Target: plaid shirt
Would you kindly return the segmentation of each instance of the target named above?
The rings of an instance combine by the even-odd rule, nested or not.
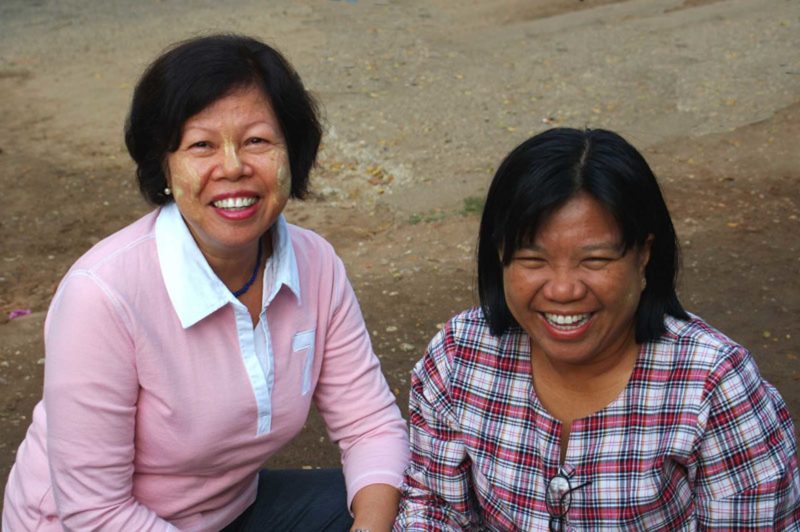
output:
[[[394,530],[526,530],[547,530],[550,516],[544,499],[549,481],[560,472],[569,478],[572,487],[584,485],[572,492],[565,530],[800,530],[800,484],[792,420],[778,392],[762,379],[749,352],[696,317],[689,322],[666,318],[667,332],[658,340],[641,345],[640,355],[626,388],[611,404],[591,416],[573,421],[565,463],[560,464],[560,424],[540,404],[532,385],[529,336],[518,327],[499,337],[492,336],[480,310],[474,309],[454,317],[432,341],[424,357],[413,369],[410,405],[412,463],[406,474],[405,494]]]

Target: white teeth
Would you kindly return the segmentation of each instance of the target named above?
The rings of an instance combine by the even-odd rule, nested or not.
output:
[[[216,208],[229,209],[239,209],[247,207],[252,205],[256,203],[257,199],[252,197],[235,197],[231,198],[227,198],[213,202],[213,204]]]
[[[546,320],[553,324],[563,326],[571,326],[582,323],[589,318],[590,314],[586,313],[573,315],[564,315],[548,313],[544,313]]]

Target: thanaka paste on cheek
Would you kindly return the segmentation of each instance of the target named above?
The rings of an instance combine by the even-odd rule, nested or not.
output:
[[[288,199],[291,191],[291,178],[290,171],[287,164],[282,163],[278,170],[278,176],[277,174],[278,184],[278,192],[281,197],[279,199],[281,200]]]
[[[288,199],[291,193],[291,174],[285,151],[281,151],[276,153],[275,157],[277,160],[278,167],[277,174],[277,197],[274,199],[279,203]]]
[[[199,193],[201,188],[200,177],[195,168],[186,159],[182,159],[180,164],[182,172],[172,180],[176,186],[176,191],[180,191],[179,195],[185,195],[188,193],[195,196]]]

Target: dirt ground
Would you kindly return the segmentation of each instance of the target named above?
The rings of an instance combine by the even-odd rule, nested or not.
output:
[[[619,131],[643,151],[662,183],[682,245],[684,263],[679,289],[684,305],[751,349],[765,377],[781,391],[797,424],[800,413],[800,189],[800,4],[793,0],[496,0],[370,0],[241,1],[234,9],[209,1],[163,0],[102,2],[4,0],[0,5],[0,227],[0,486],[4,482],[41,392],[44,357],[41,335],[42,321],[55,286],[72,262],[102,237],[126,225],[149,209],[138,195],[120,133],[133,84],[147,62],[172,41],[214,31],[237,31],[261,37],[283,50],[320,101],[327,131],[310,199],[287,207],[287,219],[326,235],[345,261],[387,378],[405,412],[409,371],[443,320],[474,303],[474,251],[481,197],[501,157],[529,135],[555,125],[602,127]],[[339,456],[314,415],[302,436],[270,462],[277,467],[336,465]],[[31,310],[31,315],[8,319],[16,309]]]

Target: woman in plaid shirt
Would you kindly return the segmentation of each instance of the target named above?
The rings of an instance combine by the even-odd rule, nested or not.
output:
[[[750,352],[681,307],[675,292],[678,258],[675,232],[656,179],[642,156],[618,134],[601,130],[553,129],[535,136],[516,148],[501,165],[489,189],[480,228],[478,270],[481,307],[454,316],[434,339],[413,371],[410,405],[412,461],[395,530],[800,530],[800,481],[793,424],[779,392],[762,379]]]

